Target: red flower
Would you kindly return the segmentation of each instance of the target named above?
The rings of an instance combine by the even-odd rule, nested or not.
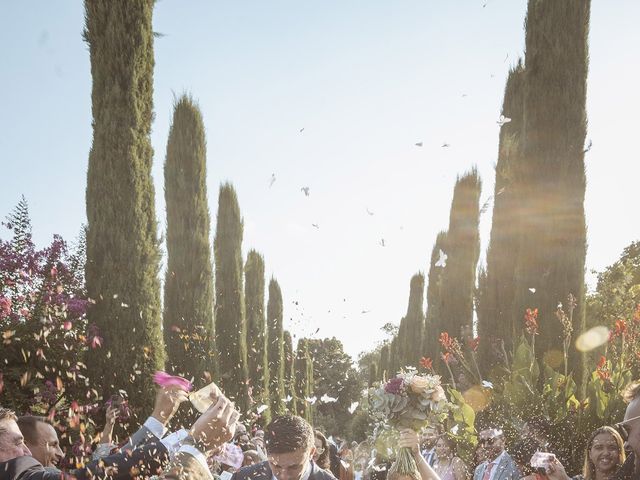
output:
[[[622,319],[620,319],[615,321],[615,336],[619,336],[625,333],[626,331],[626,322]]]
[[[427,369],[429,370],[433,368],[432,361],[430,357],[422,357],[420,361],[420,365],[426,369]]]
[[[439,342],[446,351],[450,350],[453,344],[453,340],[454,339],[449,336],[448,332],[442,332],[439,338]]]
[[[480,338],[478,337],[474,338],[470,338],[467,342],[468,346],[473,352],[477,352],[477,351],[479,344]]]
[[[537,320],[538,310],[537,308],[533,309],[527,308],[525,314],[524,318],[525,324],[525,328],[530,335],[538,335],[538,324]]]
[[[452,356],[450,352],[446,352],[441,355],[442,356],[442,360],[448,365],[452,358]]]
[[[605,357],[601,355],[600,361],[599,361],[597,366],[596,373],[601,380],[601,381],[606,382],[610,380],[610,373],[606,365],[607,361]]]

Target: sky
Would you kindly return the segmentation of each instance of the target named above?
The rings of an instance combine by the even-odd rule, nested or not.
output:
[[[476,165],[483,181],[482,203],[492,195],[497,154],[500,112],[508,69],[523,55],[526,0],[370,0],[306,2],[277,0],[262,2],[160,0],[154,10],[155,49],[153,146],[156,211],[161,234],[165,229],[163,167],[174,99],[186,91],[199,102],[207,133],[207,188],[214,227],[219,185],[227,180],[235,186],[244,220],[244,253],[253,247],[264,255],[268,278],[277,278],[283,290],[285,325],[295,336],[338,337],[354,358],[386,337],[379,327],[390,321],[397,324],[406,312],[411,275],[427,271],[432,247],[438,231],[446,229],[455,178]],[[42,247],[57,233],[73,241],[86,219],[84,201],[88,155],[91,144],[91,81],[88,46],[82,40],[84,13],[82,1],[48,2],[32,0],[0,3],[0,161],[3,183],[0,193],[0,217],[6,217],[24,194],[29,204],[35,242]],[[591,288],[595,286],[594,270],[601,270],[615,261],[625,246],[640,238],[637,210],[640,167],[637,148],[640,72],[640,3],[634,0],[592,1],[587,109],[591,150],[586,154],[587,186],[585,205],[588,228],[587,279]],[[490,238],[491,207],[481,218],[482,251]]]

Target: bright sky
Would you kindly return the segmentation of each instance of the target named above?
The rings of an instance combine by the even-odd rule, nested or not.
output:
[[[408,0],[401,2],[373,0],[305,2],[293,1],[246,2],[162,0],[155,5],[154,30],[165,35],[155,41],[155,120],[152,137],[155,154],[156,215],[163,232],[165,220],[162,173],[174,95],[188,91],[199,101],[207,128],[209,200],[214,226],[219,183],[230,180],[237,190],[245,223],[244,250],[255,248],[264,254],[268,273],[279,279],[285,300],[285,324],[295,335],[338,336],[353,357],[385,337],[379,328],[388,321],[397,323],[406,311],[410,278],[416,271],[426,271],[436,232],[447,228],[450,203],[456,176],[477,164],[484,183],[482,202],[493,192],[500,112],[507,70],[523,52],[526,0]],[[30,205],[36,243],[42,247],[57,233],[74,240],[85,218],[86,169],[91,137],[89,50],[82,40],[83,2],[0,2],[0,55],[4,62],[0,79],[0,159],[4,183],[0,191],[0,216],[6,216],[24,193]],[[586,156],[587,172],[588,270],[601,269],[615,261],[624,247],[640,237],[637,213],[640,164],[637,148],[640,66],[640,1],[592,1],[588,103],[590,151]],[[491,208],[482,218],[483,250],[488,242]],[[310,187],[308,198],[300,188]]]

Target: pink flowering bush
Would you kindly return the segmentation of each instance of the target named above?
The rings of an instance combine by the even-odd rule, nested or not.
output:
[[[81,441],[87,443],[88,439],[79,433],[86,431],[86,413],[96,401],[86,376],[85,354],[92,348],[100,348],[101,342],[100,334],[95,326],[87,325],[86,311],[89,303],[84,290],[84,249],[82,240],[73,252],[60,236],[55,235],[51,244],[42,250],[35,247],[31,235],[31,229],[26,203],[23,199],[3,225],[8,233],[8,239],[0,238],[0,381],[0,404],[22,414],[29,413],[48,416],[56,422],[61,435],[62,444]]]

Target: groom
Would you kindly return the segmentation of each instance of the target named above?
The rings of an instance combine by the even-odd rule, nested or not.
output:
[[[267,461],[251,466],[243,468],[234,473],[231,480],[335,480],[334,476],[328,471],[320,469],[311,459],[315,450],[314,432],[312,426],[299,416],[286,415],[274,418],[265,431],[264,439],[267,456]]]

